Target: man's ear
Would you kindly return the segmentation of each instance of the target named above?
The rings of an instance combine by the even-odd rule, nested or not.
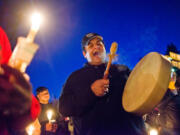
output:
[[[86,52],[85,51],[81,52],[83,53],[84,58],[86,58]]]

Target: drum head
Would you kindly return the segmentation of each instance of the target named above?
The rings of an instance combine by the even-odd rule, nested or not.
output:
[[[123,106],[126,111],[129,112],[135,113],[139,115],[142,115],[149,112],[158,104],[165,94],[169,84],[170,78],[171,68],[171,64],[166,60],[159,54],[155,52],[151,52],[141,59],[140,61],[135,67],[131,73],[126,83],[123,94],[122,101]]]

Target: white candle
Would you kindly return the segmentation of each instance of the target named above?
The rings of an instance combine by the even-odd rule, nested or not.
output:
[[[27,37],[26,38],[22,37],[19,37],[18,40],[17,44],[9,60],[8,65],[17,69],[22,72],[26,72],[25,71],[27,67],[30,63],[34,56],[34,55],[39,47],[37,44],[33,43],[35,37],[39,29],[40,25],[42,21],[42,18],[40,14],[36,13],[31,17],[32,24],[31,28]]]
[[[47,117],[49,121],[49,124],[52,118],[53,112],[52,110],[48,110],[47,113]]]

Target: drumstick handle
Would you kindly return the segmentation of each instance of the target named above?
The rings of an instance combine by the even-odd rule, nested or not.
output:
[[[104,73],[103,79],[107,79],[109,74],[109,70],[111,65],[112,59],[110,58],[107,65],[106,69]]]
[[[112,62],[112,59],[116,56],[115,52],[116,53],[118,45],[116,42],[113,42],[110,49],[109,59],[106,69],[104,73],[104,75],[103,79],[107,79],[109,74],[109,70]]]

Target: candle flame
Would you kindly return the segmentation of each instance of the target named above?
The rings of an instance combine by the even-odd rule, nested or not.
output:
[[[158,135],[158,133],[157,129],[151,129],[149,133],[151,134],[149,135]]]
[[[48,110],[47,113],[48,120],[50,121],[52,117],[53,113],[53,111],[52,110]]]
[[[26,130],[28,134],[28,135],[32,135],[34,131],[35,128],[34,128],[33,124],[30,124],[27,128],[27,130]]]
[[[39,29],[40,25],[42,22],[42,18],[41,14],[40,14],[36,12],[37,13],[35,13],[31,16],[31,20],[32,24],[31,29],[37,32]]]

